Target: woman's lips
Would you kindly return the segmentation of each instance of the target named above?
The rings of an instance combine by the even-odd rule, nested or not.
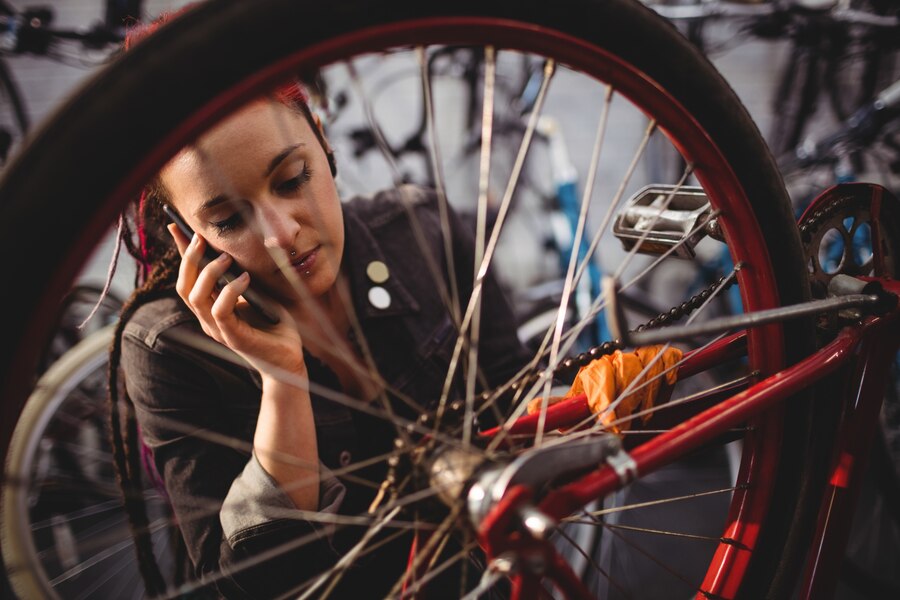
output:
[[[316,246],[316,247],[300,256],[291,263],[294,269],[304,274],[308,273],[314,266],[321,246]]]

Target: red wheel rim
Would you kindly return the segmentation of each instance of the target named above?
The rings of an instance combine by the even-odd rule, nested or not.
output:
[[[392,47],[425,44],[481,44],[488,39],[496,47],[542,54],[609,84],[647,114],[652,115],[674,141],[685,158],[695,165],[695,174],[709,194],[712,205],[722,213],[721,222],[735,261],[746,263],[738,275],[744,305],[749,312],[779,305],[771,261],[759,226],[746,227],[755,220],[742,187],[727,161],[702,127],[683,106],[644,73],[596,46],[562,32],[527,23],[481,17],[422,18],[382,25],[342,35],[297,51],[215,98],[168,134],[119,185],[102,212],[109,216],[141,187],[178,148],[248,100],[273,87],[288,74],[324,65],[345,57]],[[772,487],[770,479],[777,465],[782,433],[780,409],[761,417],[744,441],[744,459],[728,520],[728,529],[722,535],[737,543],[719,545],[702,587],[705,592],[728,598],[735,594],[743,578],[769,504]],[[772,325],[750,331],[748,343],[750,363],[763,373],[772,373],[783,366],[784,358],[780,326]],[[753,486],[740,486],[749,481]]]

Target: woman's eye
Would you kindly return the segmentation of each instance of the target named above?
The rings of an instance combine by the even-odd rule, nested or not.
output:
[[[210,223],[216,230],[219,235],[226,233],[238,227],[242,222],[242,217],[238,211],[225,219],[218,221],[211,221]]]
[[[276,189],[282,193],[288,193],[296,191],[311,179],[312,173],[308,166],[304,164],[303,168],[298,175],[279,184]]]

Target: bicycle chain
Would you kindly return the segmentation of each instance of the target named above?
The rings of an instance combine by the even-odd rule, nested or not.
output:
[[[860,200],[852,196],[847,196],[837,199],[816,210],[810,215],[802,220],[799,224],[799,229],[802,243],[808,257],[810,250],[808,246],[812,240],[812,236],[815,231],[825,220],[829,219],[836,213],[844,209],[847,205],[860,204]],[[856,215],[848,213],[847,217]]]
[[[691,314],[700,307],[716,292],[727,290],[738,281],[729,274],[721,277],[710,285],[679,305],[675,306],[633,329],[633,333],[666,326]],[[573,375],[581,368],[601,357],[622,349],[623,345],[617,340],[605,342],[573,357],[565,358],[553,371],[553,378],[566,378]],[[536,368],[511,386],[513,390],[517,390],[524,386],[531,385],[543,375],[544,371]],[[482,400],[489,400],[490,394],[486,393],[482,395]]]

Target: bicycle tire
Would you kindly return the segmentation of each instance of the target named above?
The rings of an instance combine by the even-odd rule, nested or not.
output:
[[[778,172],[755,126],[727,84],[673,28],[640,4],[616,0],[603,3],[569,0],[550,13],[538,2],[458,2],[451,8],[403,0],[378,5],[377,10],[363,2],[298,8],[294,2],[274,0],[254,3],[211,2],[193,10],[155,34],[89,83],[40,130],[0,183],[4,198],[0,231],[0,251],[7,256],[28,252],[33,258],[29,265],[13,264],[8,278],[23,283],[6,312],[24,317],[12,324],[0,361],[4,373],[3,436],[0,441],[5,454],[9,437],[5,424],[16,423],[26,392],[35,354],[34,342],[48,333],[39,316],[47,312],[47,299],[60,291],[71,277],[71,265],[86,257],[89,242],[109,223],[121,199],[136,191],[142,181],[158,168],[166,155],[263,84],[272,82],[277,72],[260,70],[293,56],[292,68],[306,68],[381,41],[396,42],[401,34],[410,42],[425,31],[441,40],[491,34],[488,23],[509,32],[507,40],[558,57],[579,68],[610,76],[599,57],[620,59],[632,75],[655,81],[686,118],[683,127],[703,130],[730,168],[719,175],[739,181],[740,197],[728,206],[735,226],[725,229],[733,243],[741,246],[741,235],[759,243],[753,267],[739,274],[748,311],[808,299],[800,242]],[[827,433],[829,425],[813,427],[808,403],[799,401],[769,414],[755,435],[769,434],[781,439],[777,474],[751,490],[767,498],[756,507],[766,515],[748,567],[746,562],[738,579],[726,584],[728,596],[763,597],[791,579],[808,528],[827,440],[810,439],[813,431]],[[808,321],[751,333],[751,359],[768,372],[810,353],[814,338]],[[24,240],[16,233],[31,223],[42,223],[42,233],[57,242],[51,246],[34,239]],[[746,444],[763,463],[775,460],[772,449],[758,441]],[[57,274],[47,285],[30,277],[33,270]],[[163,87],[180,90],[177,99],[151,93]],[[71,195],[77,184],[77,200],[59,205],[57,198]],[[482,30],[462,33],[458,24],[479,25]],[[110,123],[133,123],[127,134]],[[138,124],[130,118],[134,114],[148,115]],[[764,348],[755,342],[761,338],[774,343]],[[570,46],[562,47],[560,32]],[[782,426],[793,433],[781,436]]]
[[[68,556],[82,556],[98,538],[124,546],[129,545],[130,533],[124,519],[124,513],[114,505],[96,514],[86,511],[77,524],[54,521],[61,506],[79,506],[91,496],[86,485],[102,483],[112,472],[109,450],[103,446],[109,435],[92,436],[94,454],[74,457],[87,472],[62,465],[44,466],[60,443],[70,439],[60,431],[60,420],[73,419],[80,429],[88,429],[106,422],[105,372],[108,364],[108,349],[114,334],[115,325],[108,325],[91,334],[55,361],[37,383],[20,416],[5,458],[5,476],[0,489],[0,504],[4,513],[0,525],[0,539],[12,587],[20,598],[64,598],[94,586],[93,593],[114,598],[118,589],[137,575],[137,567],[122,559],[101,561],[76,573],[67,563]],[[108,503],[117,499],[107,491],[99,493]],[[166,546],[160,545],[160,557],[166,554]],[[127,547],[122,547],[126,558],[132,551]],[[165,501],[156,504],[165,511]],[[36,519],[41,528],[33,530]]]

